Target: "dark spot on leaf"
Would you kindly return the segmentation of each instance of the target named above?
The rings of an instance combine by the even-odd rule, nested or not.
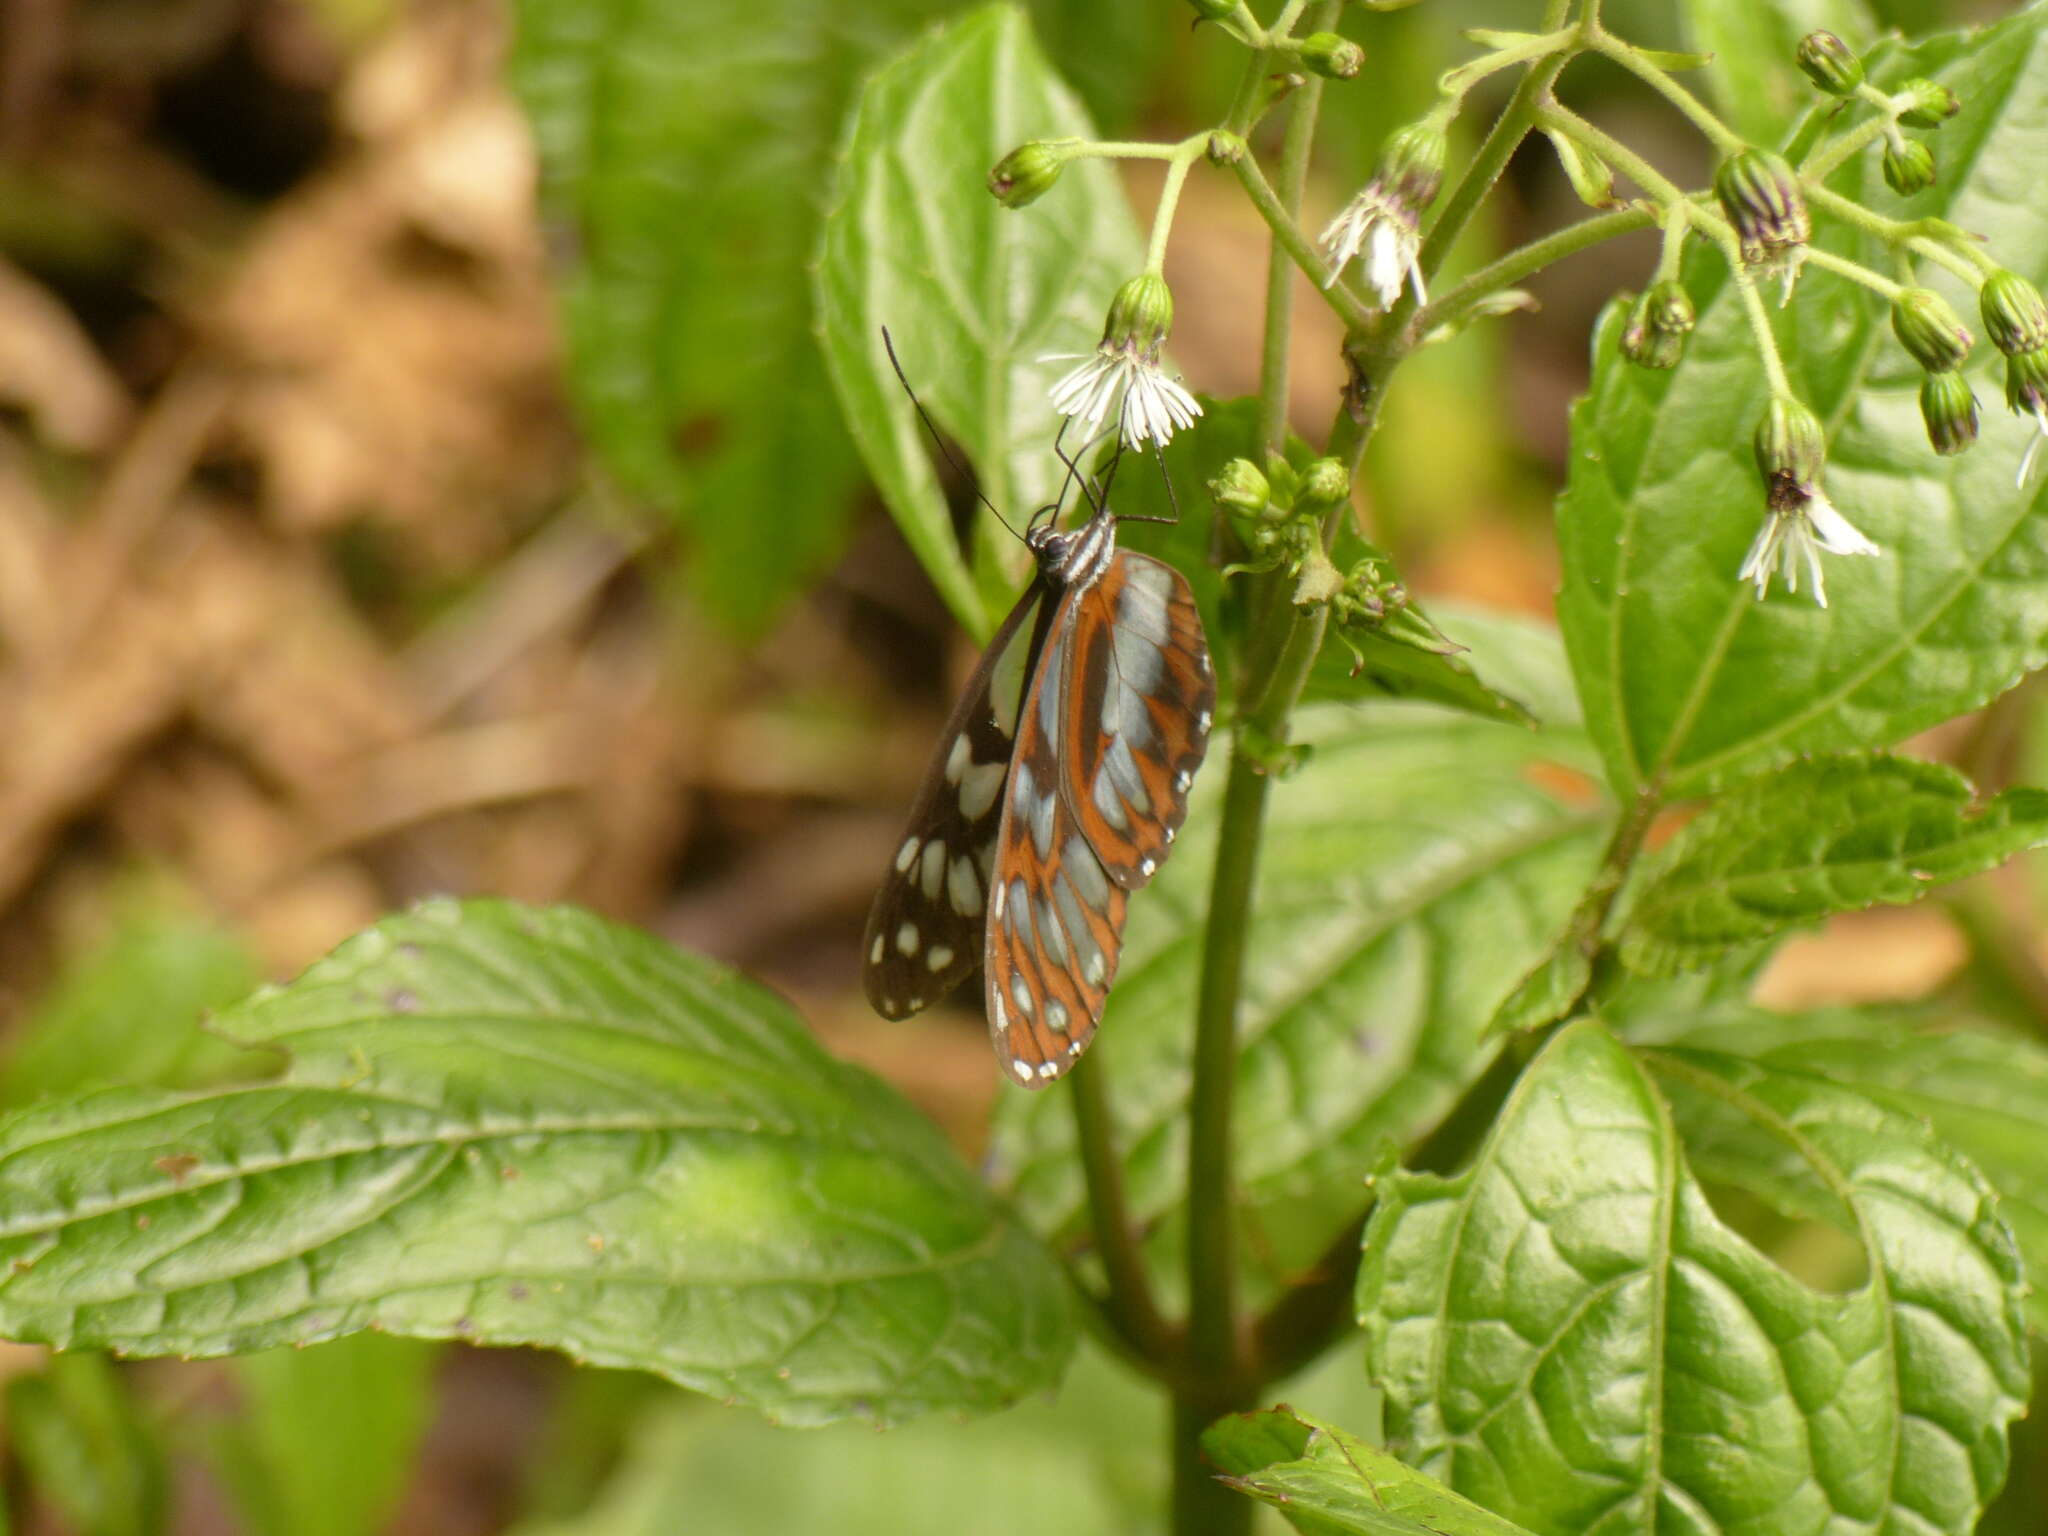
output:
[[[507,1180],[517,1180],[520,1176],[520,1170],[516,1167],[506,1167],[501,1170],[501,1176]]]
[[[416,1011],[419,1005],[417,995],[407,988],[393,988],[386,993],[385,1001],[386,1007],[392,1012],[401,1014]]]
[[[526,1284],[514,1282],[508,1286],[508,1297],[515,1301],[522,1301],[528,1299],[530,1293]]]
[[[404,941],[395,946],[395,951],[398,955],[408,958],[413,958],[419,956],[421,952],[419,945],[413,941]]]
[[[467,1316],[457,1318],[453,1325],[453,1330],[457,1335],[465,1337],[473,1337],[477,1331],[475,1321]]]
[[[147,1231],[153,1223],[151,1218],[147,1213],[139,1213],[136,1218],[135,1223],[137,1231]]]
[[[670,432],[670,445],[679,456],[686,459],[707,457],[717,449],[726,435],[725,423],[719,417],[709,414],[701,414],[679,421]]]
[[[153,1160],[153,1166],[181,1187],[187,1175],[200,1164],[201,1159],[195,1154],[181,1153],[162,1156]]]

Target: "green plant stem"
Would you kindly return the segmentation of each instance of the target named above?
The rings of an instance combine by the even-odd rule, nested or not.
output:
[[[1294,25],[1308,0],[1288,0],[1272,26],[1261,31],[1259,45],[1248,62],[1231,105],[1224,119],[1224,131],[1243,137],[1251,128],[1266,75],[1274,62],[1277,46],[1291,36]]]
[[[1565,135],[1596,153],[1611,166],[1627,175],[1666,208],[1687,202],[1686,193],[1640,155],[1576,113],[1553,103],[1543,103],[1536,108],[1533,119],[1538,126]]]
[[[1744,140],[1701,103],[1687,88],[1631,45],[1602,30],[1592,29],[1587,40],[1589,49],[1611,60],[1646,83],[1669,101],[1724,155],[1731,155],[1746,147]]]
[[[1293,259],[1295,265],[1315,282],[1329,305],[1350,331],[1367,328],[1375,318],[1354,291],[1340,280],[1324,287],[1327,267],[1301,227],[1266,180],[1248,147],[1233,162],[1233,166],[1253,205],[1268,226],[1279,246]]]
[[[1456,320],[1487,295],[1512,285],[1566,257],[1607,240],[1658,223],[1658,211],[1648,204],[1586,218],[1512,251],[1481,268],[1435,298],[1417,314],[1416,330],[1425,335],[1437,326]]]
[[[1865,232],[1898,249],[1908,249],[1937,263],[1975,287],[1986,273],[1997,268],[1997,260],[1967,241],[1958,244],[1947,237],[1954,228],[1939,220],[1900,221],[1880,215],[1802,175],[1802,187],[1812,207]]]
[[[1709,231],[1721,248],[1744,306],[1767,381],[1775,394],[1788,397],[1793,395],[1776,340],[1773,325],[1753,275],[1742,259],[1739,244],[1732,230],[1723,225],[1720,231]]]
[[[1271,648],[1255,632],[1244,649],[1250,668],[1264,654],[1275,656],[1270,672],[1241,679],[1241,700],[1221,818],[1198,988],[1189,1108],[1186,1381],[1174,1394],[1173,1529],[1180,1536],[1241,1536],[1250,1529],[1255,1505],[1217,1482],[1200,1449],[1200,1434],[1215,1418],[1253,1405],[1239,1318],[1232,1132],[1245,941],[1263,831],[1268,779],[1258,758],[1242,748],[1245,728],[1283,740],[1287,715],[1305,680],[1322,627],[1305,637],[1286,598],[1286,576],[1277,572],[1257,580],[1250,600],[1257,627],[1288,625],[1287,639]],[[1293,256],[1276,228],[1271,245],[1261,375],[1261,433],[1268,444],[1285,447]],[[1322,84],[1311,78],[1290,103],[1276,197],[1289,223],[1300,207]],[[1322,0],[1313,19],[1318,29],[1335,25],[1336,0]],[[1281,19],[1290,28],[1301,7],[1290,5]]]
[[[1578,37],[1578,28],[1561,28],[1533,36],[1447,70],[1439,79],[1439,91],[1447,100],[1446,105],[1454,112],[1468,93],[1480,82],[1501,70],[1564,50]]]
[[[1071,150],[1074,159],[1146,159],[1171,161],[1182,156],[1186,150],[1188,141],[1164,142],[1140,141],[1089,141]]]
[[[1183,143],[1168,162],[1166,174],[1155,210],[1146,260],[1146,272],[1157,275],[1162,269],[1165,252],[1177,207],[1190,167],[1206,146],[1208,135],[1200,135]]]
[[[1805,258],[1807,265],[1830,271],[1877,292],[1889,300],[1895,300],[1904,291],[1903,286],[1862,264],[1810,245]]]
[[[1868,120],[1816,149],[1799,167],[1801,177],[1819,183],[1839,169],[1869,144],[1893,130],[1894,125],[1889,117],[1879,117]]]
[[[1178,1347],[1172,1331],[1157,1307],[1129,1213],[1123,1170],[1114,1141],[1114,1129],[1107,1102],[1100,1056],[1092,1053],[1077,1063],[1069,1077],[1069,1100],[1073,1109],[1095,1247],[1104,1272],[1106,1292],[1100,1304],[1104,1318],[1130,1352],[1156,1371],[1170,1365]]]

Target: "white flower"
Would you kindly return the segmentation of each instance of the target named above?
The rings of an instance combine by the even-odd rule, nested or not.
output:
[[[1771,508],[1739,571],[1739,579],[1753,581],[1759,601],[1766,595],[1773,572],[1783,577],[1790,592],[1798,593],[1801,565],[1809,576],[1815,601],[1820,607],[1827,607],[1820,553],[1873,556],[1881,551],[1836,510],[1818,487],[1787,486],[1782,494],[1773,494]]]
[[[1159,364],[1159,343],[1143,346],[1135,335],[1105,338],[1094,351],[1053,385],[1049,397],[1056,412],[1083,422],[1093,434],[1113,412],[1124,445],[1136,447],[1153,438],[1164,445],[1176,432],[1191,426],[1202,413],[1199,403],[1181,384],[1166,375]]]
[[[1364,280],[1383,310],[1397,301],[1404,281],[1412,284],[1418,303],[1427,302],[1419,260],[1420,241],[1416,217],[1402,202],[1386,194],[1377,178],[1357,194],[1325,229],[1319,239],[1331,267],[1322,287],[1330,288],[1347,264],[1363,252]]]

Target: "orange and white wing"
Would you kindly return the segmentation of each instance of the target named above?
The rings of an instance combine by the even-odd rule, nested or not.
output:
[[[1020,715],[991,880],[984,958],[987,1013],[992,1040],[1007,1072],[1025,1087],[1041,1087],[1061,1077],[1092,1038],[1117,967],[1127,896],[1092,849],[1061,788],[1068,717],[1066,698],[1076,648],[1093,640],[1076,632],[1089,621],[1081,603],[1091,588],[1064,596]]]
[[[1065,749],[1061,786],[1069,807],[1110,879],[1127,891],[1145,885],[1164,861],[1186,814],[1188,791],[1206,753],[1215,699],[1214,677],[1197,605],[1186,580],[1171,566],[1136,551],[1120,551],[1101,577],[1078,596],[1071,675],[1064,694]]]

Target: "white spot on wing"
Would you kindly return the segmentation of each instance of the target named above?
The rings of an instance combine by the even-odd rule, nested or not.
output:
[[[907,872],[917,856],[920,845],[920,839],[914,835],[907,838],[899,850],[893,865],[899,874]]]
[[[1068,1030],[1069,1014],[1065,1005],[1055,998],[1047,1003],[1045,1011],[1045,1023],[1047,1028],[1053,1032],[1063,1034]]]
[[[966,731],[962,730],[955,738],[949,752],[943,776],[948,783],[958,785],[961,781],[969,760],[969,745]]]
[[[971,822],[981,818],[993,804],[1001,788],[1007,769],[1007,763],[999,761],[976,766],[967,770],[960,781],[959,804],[963,817]]]
[[[869,959],[871,964],[878,964],[882,961],[885,950],[886,943],[884,935],[878,933],[874,939],[870,951]]]
[[[896,936],[896,947],[905,956],[915,955],[919,947],[920,937],[915,924],[907,922],[899,927]]]
[[[981,910],[983,896],[973,863],[966,857],[955,858],[949,869],[947,884],[949,899],[954,910],[962,917],[972,917]]]
[[[1013,973],[1010,982],[1010,996],[1019,1012],[1028,1018],[1033,1012],[1033,997],[1021,973]]]
[[[941,972],[951,964],[954,958],[954,952],[948,945],[934,945],[927,953],[927,965],[933,973]]]
[[[947,850],[944,842],[935,838],[926,843],[919,868],[919,886],[927,900],[937,900],[944,879],[947,861]]]

